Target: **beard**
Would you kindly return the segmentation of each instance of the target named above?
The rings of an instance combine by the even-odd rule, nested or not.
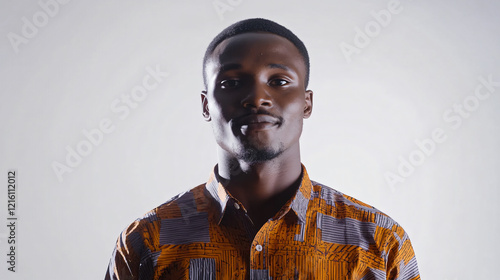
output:
[[[280,136],[276,135],[266,136],[267,133],[260,136],[256,134],[248,135],[243,134],[240,127],[236,126],[232,126],[230,131],[226,129],[223,124],[212,123],[212,127],[216,142],[220,148],[230,154],[236,159],[245,162],[250,165],[254,164],[263,163],[275,159],[286,151],[285,142],[282,142],[283,139],[271,139]],[[280,118],[280,127],[285,121]]]
[[[266,148],[260,148],[253,146],[245,145],[245,147],[241,147],[239,152],[236,154],[238,159],[243,161],[249,164],[253,164],[260,163],[272,160],[282,154],[284,150],[284,144],[280,143],[278,147],[273,149],[268,147]]]

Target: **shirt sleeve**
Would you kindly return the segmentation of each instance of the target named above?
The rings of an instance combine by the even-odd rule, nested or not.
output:
[[[391,232],[388,236],[386,246],[387,267],[386,272],[387,280],[420,280],[417,262],[411,242],[408,236],[401,226],[396,224]]]
[[[109,263],[107,271],[106,270],[105,280],[135,280],[139,279],[139,270],[141,262],[141,257],[144,246],[142,236],[139,230],[139,222],[136,221],[123,231],[118,238]]]

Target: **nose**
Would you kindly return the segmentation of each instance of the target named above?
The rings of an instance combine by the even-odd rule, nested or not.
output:
[[[273,106],[272,99],[270,93],[266,90],[266,85],[258,84],[254,84],[248,90],[246,95],[241,102],[244,108],[256,108],[265,107],[269,108]]]

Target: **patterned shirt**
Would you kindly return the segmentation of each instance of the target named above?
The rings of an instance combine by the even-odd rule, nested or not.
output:
[[[249,218],[243,205],[228,192],[212,172],[207,182],[173,198],[139,218],[123,231],[119,237],[107,270],[105,279],[129,280],[164,279],[359,279],[389,279],[408,280],[420,279],[416,260],[410,240],[401,226],[385,214],[370,206],[331,188],[310,180],[303,165],[301,184],[294,195],[273,218],[268,220],[257,232]]]

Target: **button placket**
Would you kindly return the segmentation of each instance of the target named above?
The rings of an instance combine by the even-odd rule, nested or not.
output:
[[[251,269],[258,270],[264,270],[268,269],[268,258],[267,253],[268,255],[267,247],[268,243],[269,233],[270,227],[268,223],[266,223],[260,229],[255,236],[250,249],[250,265]]]

